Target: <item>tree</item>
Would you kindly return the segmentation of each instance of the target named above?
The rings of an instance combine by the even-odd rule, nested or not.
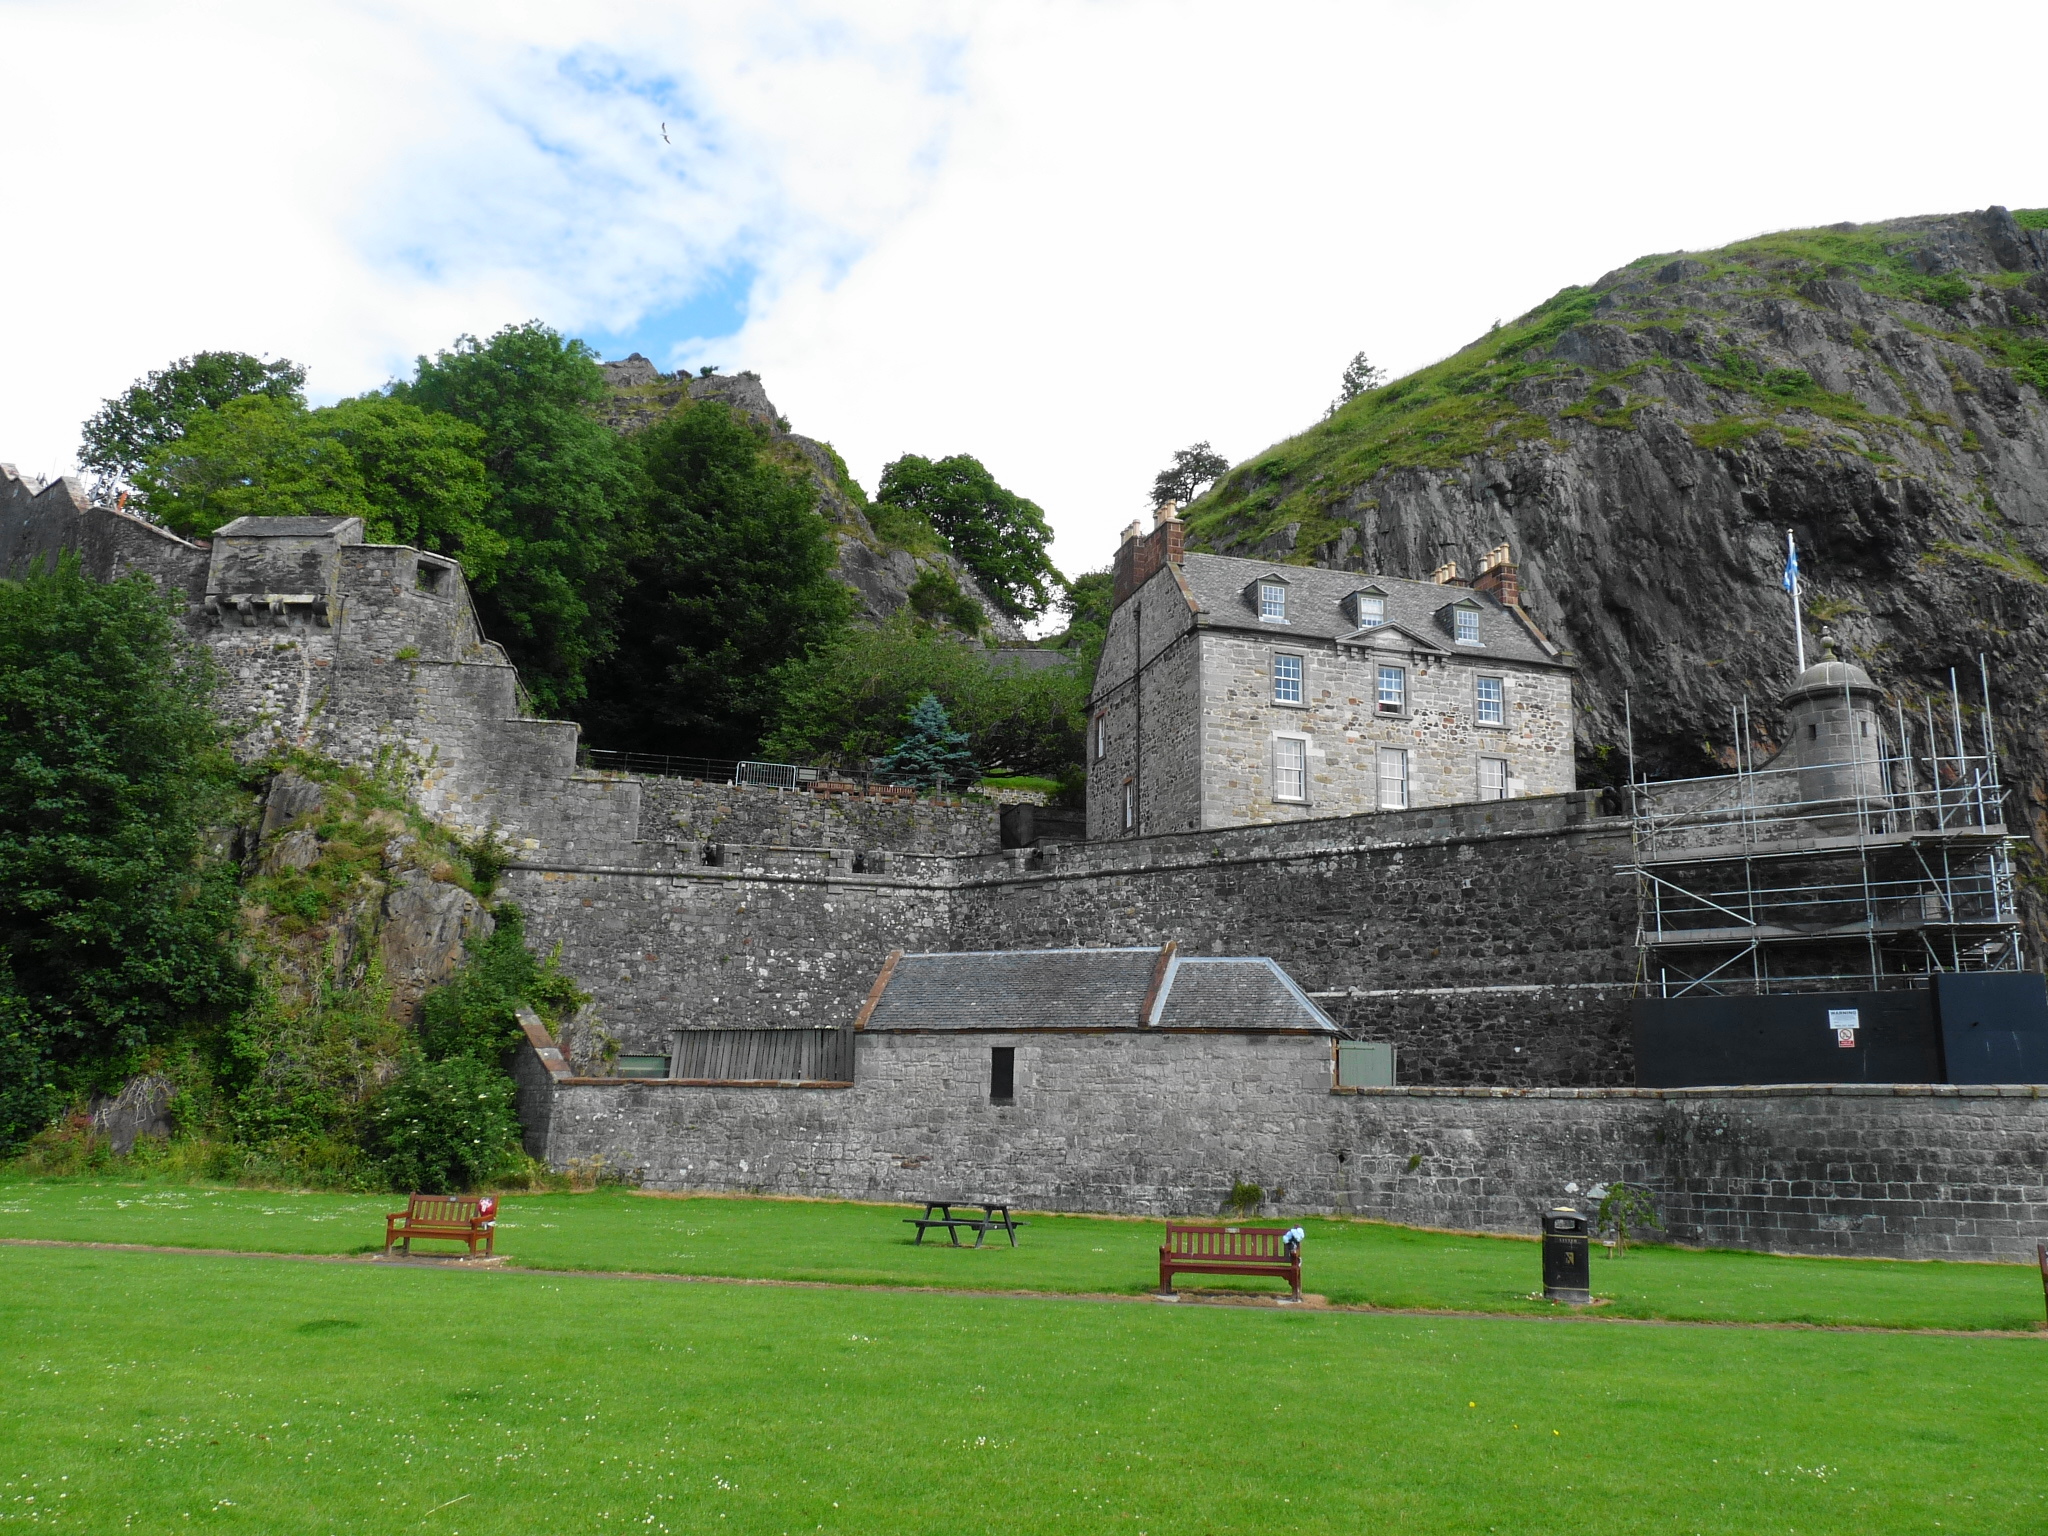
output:
[[[1385,372],[1370,363],[1365,352],[1356,353],[1344,370],[1341,380],[1339,398],[1331,404],[1325,416],[1332,414],[1343,405],[1360,395],[1378,387],[1385,382]]]
[[[955,455],[935,461],[907,454],[884,468],[876,502],[921,518],[949,543],[953,553],[973,572],[994,603],[1014,618],[1032,618],[1044,612],[1063,581],[1045,552],[1053,536],[1038,505],[1001,487],[983,465],[969,455]]]
[[[1078,661],[1042,667],[1017,664],[1014,653],[992,651],[901,615],[880,628],[850,627],[834,644],[780,670],[777,679],[780,700],[762,753],[781,761],[862,764],[885,755],[900,736],[905,715],[929,692],[938,698],[956,729],[968,732],[986,766],[1016,773],[1055,775],[1081,762],[1091,675]]]
[[[1156,510],[1171,502],[1184,506],[1193,501],[1202,489],[1229,470],[1229,462],[1214,451],[1206,440],[1174,452],[1172,464],[1155,477],[1152,494],[1152,504]]]
[[[55,571],[0,583],[0,880],[0,1147],[33,1133],[67,1097],[117,1080],[138,1054],[187,1020],[232,1007],[245,996],[246,978],[231,953],[237,902],[232,865],[208,855],[209,829],[231,819],[236,772],[209,704],[214,679],[207,656],[181,637],[167,600],[140,574],[108,585],[88,580],[68,556]]]
[[[934,693],[927,692],[908,713],[909,734],[897,743],[880,766],[882,771],[896,782],[938,788],[969,785],[980,779],[980,770],[969,747],[969,733],[954,730],[945,710]]]
[[[95,475],[95,493],[106,498],[131,481],[151,452],[179,439],[194,416],[252,395],[302,403],[306,369],[286,359],[264,360],[239,351],[200,352],[147,375],[119,396],[109,400],[83,425],[80,464]]]
[[[372,541],[404,543],[461,557],[474,582],[490,584],[505,553],[506,540],[483,522],[487,496],[480,429],[453,417],[423,411],[407,402],[375,394],[310,412],[300,402],[256,394],[196,414],[181,438],[153,449],[135,475],[154,517],[177,532],[203,538],[239,516],[360,516]]]
[[[753,756],[776,705],[775,669],[832,643],[848,619],[853,596],[834,576],[837,551],[829,526],[815,511],[816,483],[764,454],[765,430],[719,401],[704,401],[647,429],[633,441],[650,491],[642,543],[628,567],[617,651],[594,681],[585,719],[607,747],[720,757]]]
[[[1112,572],[1105,569],[1081,574],[1070,581],[1057,606],[1067,615],[1066,628],[1051,643],[1055,648],[1072,651],[1078,656],[1083,672],[1092,678],[1098,664],[1114,602]]]
[[[628,561],[638,545],[644,485],[632,448],[599,420],[591,408],[607,394],[603,376],[589,348],[537,322],[502,329],[485,342],[466,336],[431,360],[420,357],[414,380],[392,387],[390,397],[471,423],[482,432],[481,452],[488,495],[480,518],[504,543],[498,564],[472,581],[486,633],[503,644],[541,710],[564,713],[587,695],[591,670],[614,649],[616,612]]]

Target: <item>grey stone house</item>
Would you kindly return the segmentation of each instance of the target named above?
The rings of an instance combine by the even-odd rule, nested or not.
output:
[[[1115,605],[1094,687],[1089,728],[1088,835],[1094,840],[1558,793],[1574,790],[1572,662],[1521,607],[1515,570],[1503,545],[1469,583],[1446,565],[1428,582],[1183,552],[1180,521],[1169,515],[1147,536],[1128,529],[1115,564]]]

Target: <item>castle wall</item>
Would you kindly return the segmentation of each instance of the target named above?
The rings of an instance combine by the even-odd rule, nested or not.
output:
[[[942,805],[932,802],[788,792],[764,786],[709,784],[666,778],[640,780],[643,811],[642,838],[650,844],[693,849],[709,844],[880,849],[923,854],[967,854],[996,849],[1000,843],[999,806],[983,804]]]
[[[1479,758],[1505,759],[1516,796],[1569,792],[1575,785],[1570,674],[1489,661],[1481,656],[1434,657],[1401,649],[1379,652],[1232,630],[1201,631],[1201,738],[1195,755],[1203,774],[1202,800],[1208,825],[1233,825],[1353,814],[1379,809],[1378,750],[1385,746],[1408,752],[1409,803],[1414,806],[1444,805],[1480,799]],[[1305,803],[1275,799],[1275,737],[1305,737],[1308,769]],[[1376,711],[1377,668],[1383,660],[1406,669],[1407,714],[1387,717]],[[1274,703],[1274,657],[1283,653],[1301,660],[1303,704]],[[1482,675],[1504,682],[1505,726],[1478,724],[1476,681]]]
[[[2035,1088],[1864,1085],[1747,1089],[1331,1090],[1327,1043],[1289,1037],[1001,1036],[860,1036],[853,1089],[742,1089],[578,1080],[552,1087],[528,1050],[521,1080],[545,1114],[536,1146],[553,1165],[600,1157],[660,1188],[913,1201],[938,1193],[1008,1199],[1028,1209],[1213,1216],[1236,1180],[1260,1184],[1286,1213],[1353,1215],[1427,1227],[1533,1235],[1541,1211],[1596,1183],[1623,1178],[1651,1189],[1668,1238],[1682,1243],[1794,1253],[2025,1261],[2048,1212],[2048,1107]],[[988,1046],[1017,1047],[1017,1104],[987,1101]]]
[[[1575,795],[949,858],[826,849],[717,846],[667,848],[644,869],[536,856],[506,874],[502,892],[525,909],[537,943],[562,945],[563,964],[599,995],[605,1025],[631,1054],[665,1052],[670,1028],[849,1023],[888,952],[1178,943],[1190,954],[1269,954],[1322,1001],[1337,1022],[1396,1045],[1402,1082],[1511,1085],[1628,1083],[1632,1077],[1625,1003],[1633,966],[1633,890],[1614,870],[1627,856],[1627,823],[1592,815],[1597,796]]]

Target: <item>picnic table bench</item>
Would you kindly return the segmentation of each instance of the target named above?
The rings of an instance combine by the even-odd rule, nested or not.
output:
[[[493,1197],[423,1195],[411,1194],[406,1211],[387,1215],[387,1230],[384,1251],[387,1256],[394,1242],[402,1243],[402,1252],[409,1256],[411,1241],[417,1238],[466,1242],[471,1257],[475,1257],[477,1242],[482,1240],[486,1257],[491,1256],[495,1232],[496,1201]]]
[[[1294,1298],[1301,1296],[1301,1263],[1298,1247],[1291,1254],[1283,1241],[1289,1228],[1168,1223],[1166,1244],[1160,1248],[1160,1292],[1171,1295],[1175,1273],[1217,1273],[1274,1276],[1288,1280]]]
[[[954,1200],[932,1200],[926,1202],[923,1217],[903,1219],[918,1228],[915,1245],[920,1245],[927,1230],[935,1227],[947,1230],[954,1246],[960,1246],[960,1229],[970,1229],[976,1232],[975,1248],[981,1247],[988,1231],[994,1229],[1006,1230],[1013,1248],[1017,1246],[1016,1229],[1027,1223],[1012,1218],[1008,1204]],[[955,1209],[982,1211],[981,1217],[952,1216]],[[933,1211],[941,1213],[934,1218]]]

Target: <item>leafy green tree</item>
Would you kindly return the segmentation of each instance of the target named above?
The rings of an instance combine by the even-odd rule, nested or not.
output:
[[[1184,506],[1193,501],[1203,487],[1228,471],[1229,462],[1214,451],[1206,440],[1175,452],[1170,466],[1155,476],[1152,494],[1152,504],[1156,510],[1171,502]]]
[[[1055,774],[1081,762],[1090,679],[1077,662],[1045,667],[1023,665],[1012,652],[992,651],[920,625],[903,614],[884,626],[849,628],[834,645],[784,667],[779,675],[780,703],[762,752],[779,761],[861,764],[885,755],[900,736],[905,716],[927,692],[939,698],[955,728],[968,732],[985,765],[1010,772]]]
[[[954,730],[945,709],[934,693],[927,692],[907,714],[908,734],[897,742],[880,766],[883,772],[898,783],[940,788],[969,785],[979,779],[980,769],[969,746],[969,733]]]
[[[139,1052],[191,1018],[232,1007],[246,995],[246,980],[230,949],[237,907],[233,868],[208,854],[208,829],[230,818],[237,775],[209,703],[213,677],[207,657],[179,634],[170,605],[142,575],[106,585],[88,580],[68,556],[55,571],[0,583],[0,864],[0,1146],[34,1133],[66,1096],[116,1079]]]
[[[591,670],[612,653],[616,640],[616,613],[628,562],[638,546],[644,487],[633,449],[600,421],[591,408],[607,394],[603,376],[589,348],[535,321],[501,330],[485,341],[466,336],[431,360],[421,357],[413,381],[392,386],[393,398],[471,423],[481,431],[487,492],[483,521],[505,541],[497,566],[471,582],[487,634],[504,645],[541,710],[565,714],[587,695]]]
[[[1053,535],[1037,505],[999,485],[985,467],[969,455],[956,455],[935,461],[908,454],[885,467],[875,502],[921,518],[948,542],[954,554],[972,570],[994,603],[1014,618],[1033,618],[1044,611],[1063,582],[1046,553]]]
[[[829,526],[816,512],[817,485],[766,456],[764,429],[720,402],[705,400],[648,428],[633,440],[650,487],[642,543],[628,567],[619,648],[594,684],[585,719],[604,746],[718,757],[754,755],[776,705],[775,670],[832,643],[851,613],[852,595],[833,575],[837,551]]]
[[[1098,664],[1114,602],[1112,572],[1104,570],[1083,573],[1071,580],[1057,605],[1068,619],[1064,631],[1050,643],[1058,649],[1073,651],[1079,658],[1082,671],[1092,679]]]
[[[182,438],[153,450],[135,476],[156,519],[174,531],[203,538],[239,516],[360,516],[371,541],[405,543],[461,557],[474,583],[490,584],[503,560],[507,541],[483,521],[487,494],[479,429],[453,417],[423,411],[406,402],[373,395],[310,411],[297,402],[257,394],[196,414]]]
[[[263,360],[243,352],[201,352],[150,373],[117,397],[106,401],[83,426],[80,464],[96,476],[96,490],[104,497],[132,479],[151,453],[180,438],[193,417],[251,395],[302,403],[306,369],[286,359]]]
[[[1344,370],[1340,383],[1340,395],[1326,411],[1326,416],[1332,414],[1343,405],[1362,394],[1379,387],[1386,379],[1385,371],[1369,363],[1367,354],[1362,351],[1355,354]]]
[[[371,516],[359,470],[345,445],[312,431],[307,411],[299,400],[253,394],[195,414],[181,437],[154,449],[135,473],[135,480],[151,516],[174,531],[201,538],[240,516]]]

